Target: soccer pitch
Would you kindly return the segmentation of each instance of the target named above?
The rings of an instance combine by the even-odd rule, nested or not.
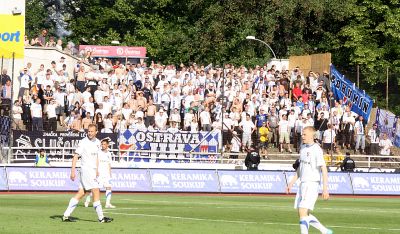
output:
[[[180,233],[184,234],[201,233],[225,233],[229,234],[244,233],[267,233],[280,234],[299,233],[297,213],[293,208],[294,196],[261,196],[241,195],[241,196],[181,194],[114,194],[112,203],[118,207],[115,209],[104,209],[105,215],[114,218],[114,223],[98,223],[96,215],[92,207],[84,208],[82,200],[72,216],[78,220],[72,223],[62,223],[61,218],[64,210],[73,194],[50,194],[46,193],[36,194],[6,194],[0,194],[0,233],[130,233]],[[333,229],[334,233],[400,233],[400,207],[399,200],[395,198],[347,198],[333,197],[328,201],[319,200],[316,205],[316,209],[313,214],[326,226]],[[315,229],[310,229],[310,233],[320,233]]]

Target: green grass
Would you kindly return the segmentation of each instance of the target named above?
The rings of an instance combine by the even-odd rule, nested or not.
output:
[[[96,214],[92,208],[86,208],[80,203],[72,215],[79,220],[73,223],[61,223],[61,217],[72,194],[0,194],[0,233],[113,233],[179,233],[184,234],[207,233],[230,234],[243,233],[262,233],[283,234],[299,233],[297,213],[293,208],[294,197],[278,196],[210,196],[163,194],[113,194],[113,204],[118,207],[114,209],[105,209],[106,215],[115,219],[112,223],[106,224],[98,223]],[[335,233],[374,233],[400,233],[400,205],[398,199],[383,198],[379,199],[367,198],[340,198],[334,197],[328,201],[319,200],[313,213],[324,225],[333,229]],[[314,229],[310,229],[310,233],[320,233]]]

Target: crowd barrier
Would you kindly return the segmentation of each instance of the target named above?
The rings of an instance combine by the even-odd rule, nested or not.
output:
[[[294,175],[294,172],[278,171],[250,171],[228,170],[183,170],[161,169],[118,169],[116,168],[112,170],[112,186],[114,191],[135,192],[196,192],[219,193],[266,193],[277,194],[284,193],[286,185]],[[78,188],[78,180],[70,181],[70,168],[65,168],[47,167],[43,168],[25,167],[7,167],[0,168],[0,190],[5,191],[76,191]],[[329,172],[329,193],[335,194],[374,195],[400,195],[400,178],[398,174],[394,173],[351,173]],[[297,190],[297,184],[291,189],[294,194]]]
[[[166,131],[152,131],[136,129],[128,129],[121,133],[98,133],[97,138],[100,139],[108,138],[110,142],[110,150],[120,158],[139,161],[146,160],[150,158],[179,159],[185,159],[189,160],[192,158],[200,160],[207,159],[215,160],[219,148],[221,143],[221,136],[220,131],[216,130],[208,132]],[[46,150],[47,155],[51,161],[58,161],[72,158],[73,153],[78,145],[80,140],[86,136],[86,132],[71,132],[65,131],[49,132],[25,131],[13,130],[13,138],[12,153],[13,157],[9,159],[9,163],[20,161],[33,161],[38,150],[42,148]]]

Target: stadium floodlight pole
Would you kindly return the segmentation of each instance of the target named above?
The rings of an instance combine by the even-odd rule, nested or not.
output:
[[[274,59],[276,59],[276,55],[272,48],[271,48],[269,44],[266,43],[266,42],[256,38],[255,36],[246,36],[246,39],[249,40],[254,40],[262,43],[268,47],[272,53],[274,57]]]

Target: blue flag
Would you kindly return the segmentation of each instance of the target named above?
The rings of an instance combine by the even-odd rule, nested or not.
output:
[[[369,116],[371,112],[373,104],[372,98],[368,95],[364,91],[357,88],[354,83],[345,78],[333,65],[330,66],[331,72],[331,87],[333,92],[336,99],[342,99],[344,104],[348,105],[351,104],[351,110],[359,115],[363,116],[365,120],[369,120]]]

